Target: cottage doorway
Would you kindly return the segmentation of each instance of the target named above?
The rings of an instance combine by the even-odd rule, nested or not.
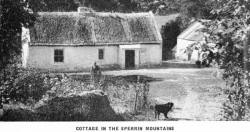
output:
[[[125,50],[125,68],[128,69],[136,67],[135,66],[135,51],[133,50]]]

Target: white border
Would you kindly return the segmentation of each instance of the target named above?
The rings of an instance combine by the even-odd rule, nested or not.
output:
[[[129,130],[121,130],[122,127],[143,127],[143,130],[139,132],[150,132],[145,130],[145,127],[174,127],[174,130],[159,130],[159,132],[168,132],[166,131],[173,132],[218,132],[216,131],[225,132],[249,132],[250,130],[250,122],[248,121],[233,121],[235,122],[229,121],[179,121],[175,122],[165,121],[155,121],[147,122],[144,121],[140,122],[0,122],[0,130],[3,132],[49,132],[53,131],[58,132],[81,132],[85,131],[89,132],[93,131],[94,132],[105,132],[99,129],[103,126],[107,128],[106,131],[109,132],[118,132],[123,131],[125,132]],[[77,127],[98,127],[98,130],[76,130]],[[110,130],[109,127],[118,127],[119,130]],[[139,131],[129,131],[132,132],[137,132]],[[156,132],[158,131],[154,131],[152,132]]]

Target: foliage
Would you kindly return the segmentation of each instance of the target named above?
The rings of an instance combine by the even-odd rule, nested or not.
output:
[[[137,11],[139,8],[139,3],[133,0],[125,0],[127,1],[121,0],[27,0],[30,4],[29,3],[29,7],[35,11],[44,11],[48,12],[57,11],[76,11],[79,6],[82,6],[91,8],[95,10],[96,11],[113,11],[126,12]]]
[[[2,107],[2,90],[3,92],[2,86],[8,78],[9,77],[5,78],[7,74],[5,69],[6,68],[8,64],[12,64],[16,63],[16,57],[21,54],[21,30],[22,26],[27,27],[32,25],[35,20],[35,14],[31,13],[28,7],[28,2],[21,0],[0,0],[0,76],[1,80],[0,85],[1,89],[0,94],[0,110]],[[13,71],[8,71],[11,72]]]
[[[173,13],[181,13],[185,16],[189,17],[190,18],[206,18],[206,16],[209,16],[211,10],[212,10],[213,4],[212,0],[136,0],[140,5],[140,10],[143,11],[151,11],[156,14],[161,15],[165,15]]]
[[[30,4],[29,3],[29,7],[35,11],[50,11],[48,12],[55,11],[76,11],[78,6],[82,6],[91,8],[95,10],[95,11],[118,12],[139,12],[152,11],[154,14],[163,15],[180,12],[186,15],[188,15],[188,17],[197,17],[208,16],[211,9],[211,1],[214,1],[212,0],[52,0],[27,0]]]
[[[134,113],[141,112],[145,110],[149,107],[149,97],[149,85],[147,81],[142,78],[138,78],[138,75],[136,80],[130,81],[122,77],[110,77],[112,78],[107,77],[103,80],[101,81],[99,86],[102,90],[106,92],[111,102],[111,106],[115,107],[115,110],[121,112],[119,113],[129,112]]]
[[[81,83],[85,83],[85,89],[94,90],[100,90],[104,91],[107,95],[110,101],[111,105],[114,109],[116,112],[121,113],[128,112],[133,114],[139,112],[145,111],[149,104],[149,88],[148,79],[142,76],[137,75],[127,76],[110,76],[104,75],[100,77],[101,76],[96,76],[96,79],[92,74],[92,77],[88,76],[83,76],[75,75],[71,77],[75,80],[80,80]]]
[[[210,12],[213,8],[214,0],[182,0],[181,2],[180,11],[182,14],[188,17],[198,19],[196,18],[203,19],[208,19],[210,16]]]
[[[97,11],[104,11],[121,12],[136,12],[140,10],[140,6],[138,2],[138,0],[75,0],[78,4],[79,6],[83,6],[90,7]]]
[[[0,87],[1,91],[0,91],[2,96],[4,100],[3,101],[4,103],[8,103],[9,101],[20,102],[25,103],[23,104],[32,103],[33,101],[37,101],[41,99],[45,93],[45,92],[51,88],[51,85],[46,81],[47,77],[47,73],[41,73],[35,70],[29,70],[21,68],[20,68],[15,64],[13,65],[9,65],[5,70],[5,76],[1,76],[1,85]]]
[[[176,13],[180,11],[181,1],[182,0],[138,0],[138,3],[140,3],[141,10],[146,11],[151,11],[156,14],[160,15],[164,15],[174,13]]]
[[[1,7],[0,34],[0,73],[2,69],[4,69],[7,64],[11,63],[11,61],[16,55],[20,55],[21,51],[21,27],[23,26],[27,27],[32,25],[35,20],[35,16],[26,8],[28,3],[27,3],[22,0],[1,0],[0,3]]]
[[[77,0],[77,4],[78,2],[80,6],[83,6],[90,7],[97,11],[113,11],[117,8],[118,2],[117,0]]]
[[[38,119],[39,119],[37,115],[32,112],[31,110],[23,109],[19,108],[21,109],[10,109],[5,112],[4,113],[0,118],[0,121],[38,121]]]
[[[42,104],[36,106],[31,108],[26,108],[18,107],[14,108],[10,107],[4,109],[4,115],[0,117],[1,122],[2,121],[114,121],[118,120],[119,121],[123,120],[123,118],[115,113],[115,112],[111,107],[108,99],[106,95],[105,95],[101,92],[95,91],[91,91],[84,94],[64,97],[55,97],[48,100]]]
[[[122,113],[128,111],[132,113],[142,111],[148,107],[148,93],[149,87],[147,83],[143,80],[139,80],[139,82],[132,82],[128,81],[121,77],[103,77],[98,81],[92,81],[88,82],[87,80],[83,81],[75,80],[74,77],[70,77],[65,74],[42,73],[34,69],[25,69],[21,68],[15,62],[15,65],[10,65],[6,68],[5,77],[1,75],[1,94],[3,98],[3,101],[5,104],[21,106],[21,108],[27,109],[31,109],[38,108],[50,102],[56,98],[66,98],[74,96],[80,96],[89,92],[93,90],[98,90],[105,91],[112,107],[118,112]],[[32,114],[28,112],[20,110],[21,113],[24,112],[23,114]],[[6,79],[2,79],[3,77]]]
[[[250,10],[250,5],[248,0],[222,0],[216,2],[214,8],[211,13],[213,14],[211,18],[215,18],[211,21],[203,23],[207,28],[205,32],[209,35],[207,40],[214,42],[216,44],[217,52],[216,51],[217,56],[216,60],[220,67],[225,69],[223,78],[227,81],[229,87],[228,96],[228,101],[224,104],[225,112],[225,118],[228,120],[244,120],[246,115],[247,107],[247,99],[249,95],[248,73],[244,70],[244,62],[243,58],[244,56],[243,52],[244,48],[244,43],[246,38],[247,32],[247,27],[249,26]]]
[[[166,53],[172,53],[171,51],[176,45],[177,41],[177,37],[180,33],[180,25],[179,27],[180,23],[177,21],[172,21],[168,23],[161,28],[161,33],[163,41],[162,50],[163,60],[170,59],[168,58],[170,55]]]
[[[78,4],[74,1],[76,0],[25,0],[26,3],[28,3],[27,7],[31,9],[35,12],[43,11],[47,12],[58,11],[76,11],[78,6]]]

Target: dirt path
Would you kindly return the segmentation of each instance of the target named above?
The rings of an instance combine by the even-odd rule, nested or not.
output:
[[[181,98],[171,97],[172,98],[166,97],[169,95],[164,96],[156,97],[153,98],[155,99],[157,104],[159,104],[166,103],[170,101],[174,103],[175,104],[174,109],[169,115],[172,119],[177,120],[196,120],[196,118],[195,118],[200,110],[200,106],[198,100],[199,96],[198,93],[192,90],[192,82],[189,78],[184,76],[185,77],[180,78],[175,81],[176,83],[178,82],[182,84],[183,89],[185,92]],[[161,119],[165,118],[162,115]],[[167,81],[166,83],[168,83]],[[155,85],[154,83],[153,85]]]
[[[195,114],[197,114],[196,111],[199,111],[199,106],[197,102],[198,96],[199,95],[195,92],[190,89],[192,89],[190,85],[191,84],[185,84],[184,87],[187,93],[187,95],[185,99],[183,99],[184,102],[180,104],[176,104],[177,106],[175,107],[180,108],[182,109],[176,109],[174,113],[173,114],[174,118],[191,120],[194,120]],[[189,82],[187,81],[189,80],[185,80],[185,83]]]
[[[184,94],[178,93],[168,93],[170,94],[164,93],[167,95],[163,96],[158,96],[158,98],[156,93],[154,97],[156,101],[156,103],[163,103],[170,102],[168,101],[174,102],[175,106],[173,111],[169,114],[170,119],[173,120],[210,120],[208,121],[215,120],[220,120],[221,116],[222,104],[225,99],[223,95],[222,87],[224,86],[223,81],[210,75],[211,74],[199,74],[195,72],[183,73],[179,72],[181,73],[174,73],[179,77],[175,80],[175,84],[178,88],[178,83],[182,85],[179,85],[184,89],[179,89],[185,91]],[[152,88],[156,88],[158,83],[161,83],[159,82],[154,82],[156,83],[152,83]],[[169,84],[168,79],[166,79],[164,84],[168,85]],[[173,97],[169,96],[174,94],[174,95],[178,95],[181,97]],[[164,119],[163,114],[161,118],[162,119]],[[168,87],[164,87],[168,89],[170,88]],[[209,73],[211,72],[207,72],[205,73]]]
[[[224,82],[220,79],[212,76],[212,69],[147,69],[149,70],[143,69],[145,70],[120,71],[109,72],[109,74],[122,75],[144,75],[160,79],[161,81],[150,82],[150,94],[152,99],[158,104],[165,103],[170,101],[175,104],[173,111],[169,113],[170,120],[203,120],[201,121],[210,120],[220,120],[220,113],[222,109],[222,104],[225,99],[223,92]],[[164,119],[164,115],[161,115],[160,119]]]
[[[187,96],[179,101],[178,101],[174,104],[176,104],[174,111],[171,114],[172,117],[178,120],[196,120],[196,116],[199,114],[197,112],[201,111],[200,108],[199,102],[198,101],[198,97],[199,97],[198,93],[192,90],[192,86],[191,81],[189,78],[185,77],[179,81],[183,82],[183,88],[184,86],[186,93],[187,91]]]

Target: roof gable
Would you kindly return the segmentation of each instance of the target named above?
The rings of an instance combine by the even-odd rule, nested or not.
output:
[[[79,45],[92,44],[101,44],[110,43],[114,44],[123,43],[130,43],[128,42],[140,43],[161,42],[161,37],[152,13],[133,13],[129,14],[119,13],[96,13],[98,12],[90,13],[66,12],[43,12],[38,14],[39,16],[34,26],[35,27],[30,28],[30,33],[31,43],[35,45],[36,44],[40,43],[53,45],[58,44],[75,44]]]
[[[204,33],[201,31],[204,27],[201,22],[197,22],[197,21],[193,23],[185,30],[176,38],[180,39],[183,39],[193,41],[201,41],[204,37]]]

